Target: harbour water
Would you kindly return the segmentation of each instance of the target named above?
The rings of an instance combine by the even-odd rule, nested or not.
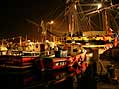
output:
[[[52,71],[48,72],[49,71],[45,72],[39,72],[39,71],[34,69],[21,71],[16,71],[18,72],[14,71],[8,72],[8,70],[6,71],[1,71],[0,74],[0,80],[1,84],[0,89],[67,89],[65,88],[70,89],[97,89],[96,86],[96,82],[93,76],[94,75],[90,73],[92,72],[93,73],[92,67],[91,69],[90,67],[85,73],[81,75],[75,76],[75,73],[71,73],[66,70],[54,71],[56,72]]]
[[[7,69],[0,70],[0,89],[118,89],[119,87],[118,80],[115,84],[115,81],[110,81],[109,79],[105,79],[107,78],[106,76],[102,77],[96,76],[96,73],[95,64],[93,65],[89,65],[86,70],[83,74],[79,75],[76,76],[74,72],[70,72],[66,69],[57,71],[50,71],[40,72],[38,69],[32,68],[33,69],[19,70],[20,71],[16,70],[12,71]],[[117,76],[118,78],[119,76],[119,69],[116,70]]]

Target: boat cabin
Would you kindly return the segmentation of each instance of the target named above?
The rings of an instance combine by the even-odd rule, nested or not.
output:
[[[34,52],[20,51],[11,51],[11,53],[7,55],[0,55],[0,64],[3,64],[13,66],[18,66],[31,65],[31,61],[36,59],[37,58],[41,57],[40,56],[40,52]]]

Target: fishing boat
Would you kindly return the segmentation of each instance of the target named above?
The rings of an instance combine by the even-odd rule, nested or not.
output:
[[[49,54],[50,51],[45,50],[45,47],[43,43],[42,45],[43,49],[41,53],[40,52],[30,51],[32,52],[25,51],[27,52],[20,51],[16,51],[17,53],[14,51],[13,55],[1,55],[0,58],[1,63],[0,61],[2,67],[7,67],[22,68],[26,67],[33,66],[33,62],[34,64],[35,62],[34,66],[36,66],[40,68],[38,69],[42,71],[49,70],[55,70],[69,67],[73,67],[73,71],[74,69],[76,72],[77,68],[80,72],[83,64],[85,68],[83,69],[85,70],[87,66],[86,55],[87,57],[87,51],[83,51],[82,53],[82,49],[79,48],[79,45],[78,46],[74,46],[78,44],[82,44],[84,45],[81,47],[90,48],[95,48],[99,47],[98,48],[102,47],[102,45],[94,45],[93,46],[88,43],[91,41],[98,43],[100,43],[99,41],[104,42],[105,38],[109,38],[111,37],[111,45],[114,41],[114,40],[112,36],[112,33],[110,37],[109,35],[109,31],[111,27],[111,25],[109,28],[109,23],[107,23],[107,17],[109,20],[109,15],[107,15],[107,10],[117,7],[119,6],[117,5],[107,5],[102,8],[99,8],[83,11],[82,4],[78,1],[80,0],[67,0],[67,6],[65,12],[65,17],[67,17],[68,29],[68,35],[70,32],[70,37],[69,35],[64,37],[65,39],[64,43],[66,46],[66,44],[70,45],[68,49],[66,50],[59,50],[54,52],[54,54],[50,55]],[[98,21],[99,28],[95,26],[96,28],[94,28],[93,24],[90,22],[96,20],[91,16],[94,14],[97,16],[103,15],[101,21],[103,21],[103,24],[99,24],[100,22],[98,18],[99,23]],[[54,33],[50,31],[51,29],[46,32],[53,36],[50,37],[56,37],[56,35],[54,35],[55,31]],[[87,4],[90,5],[98,5],[96,4]],[[100,31],[95,31],[95,29],[96,29]],[[105,41],[110,41],[110,39],[109,39]],[[36,62],[37,60],[41,60],[37,62],[36,64]],[[44,55],[46,53],[49,55]],[[42,29],[43,31],[45,30],[43,29]],[[104,47],[105,45],[105,44],[103,45]],[[108,37],[107,35],[108,32]],[[43,33],[42,35],[44,36]],[[75,65],[76,67],[73,66]],[[43,26],[42,28],[44,28]],[[49,36],[48,34],[47,36]],[[80,49],[80,53],[79,51]],[[88,56],[90,56],[89,54]],[[80,33],[82,34],[79,34]],[[46,34],[45,35],[46,37]],[[71,42],[68,42],[69,41]],[[92,58],[92,55],[91,56]]]
[[[113,18],[114,13],[113,11],[117,10],[119,6],[118,4],[114,5],[112,5],[112,4],[109,0],[103,1],[100,4],[94,1],[94,3],[81,3],[81,1],[77,0],[66,0],[66,5],[65,14],[64,16],[66,17],[65,20],[67,24],[67,29],[68,29],[67,33],[64,38],[65,38],[65,44],[70,44],[74,43],[76,44],[80,44],[84,45],[82,47],[86,48],[87,50],[92,49],[90,50],[98,49],[100,50],[99,54],[98,54],[98,51],[97,54],[98,55],[103,53],[105,51],[108,49],[113,47],[117,45],[118,43],[117,39],[118,38],[113,35],[117,34],[118,30],[118,25],[116,24],[116,20],[117,19]],[[67,59],[71,61],[72,59],[74,63],[76,59],[77,56],[78,58],[78,54],[74,56],[74,57],[70,55],[71,56]],[[53,34],[49,29],[48,31],[50,31],[50,35],[52,33],[52,36],[56,37],[54,34],[58,31],[54,31]],[[87,56],[93,56],[92,53],[88,55],[86,52]],[[56,63],[57,65],[61,63]],[[102,7],[98,7],[102,5]],[[110,22],[112,23],[114,24],[110,24]],[[117,17],[116,14],[115,16]],[[109,17],[111,16],[112,18]],[[80,57],[79,60],[81,59]],[[97,59],[99,58],[94,58]],[[116,13],[118,13],[117,11]],[[74,52],[73,54],[75,54]],[[114,22],[111,22],[112,21]],[[63,35],[63,32],[62,33]],[[79,69],[80,71],[80,68]]]
[[[9,55],[0,55],[0,67],[3,68],[19,69],[23,69],[31,67],[32,65],[31,61],[37,59],[35,58],[39,58],[40,53],[38,52],[34,52],[20,51],[11,51],[11,54]]]
[[[67,47],[66,43],[62,50],[61,49],[57,51],[56,50],[54,55],[45,56],[41,57],[40,62],[40,66],[41,64],[40,69],[42,71],[55,71],[65,69],[71,72],[73,72],[78,73],[78,74],[82,72],[83,69],[84,71],[88,64],[86,61],[86,50],[79,46],[81,45],[77,44],[70,44],[69,46],[69,43]]]

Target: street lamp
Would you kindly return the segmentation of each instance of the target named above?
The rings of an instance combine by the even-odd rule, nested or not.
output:
[[[55,23],[54,22],[52,19],[50,22],[47,23],[50,24],[50,25]]]

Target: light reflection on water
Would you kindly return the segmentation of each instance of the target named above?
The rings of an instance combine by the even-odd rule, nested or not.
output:
[[[42,75],[41,73],[37,73],[31,72],[20,74],[14,72],[8,73],[10,74],[6,73],[1,73],[0,76],[0,82],[2,82],[1,86],[3,89],[7,89],[16,88],[18,89],[21,88],[19,89],[24,88],[29,88],[31,87],[33,89],[36,87],[34,86],[43,87],[43,88],[44,89],[44,87],[47,87],[48,89],[49,86],[52,87],[51,85],[55,86],[54,85],[55,81],[59,81],[61,79],[65,78],[67,76],[67,72],[62,71],[58,72],[46,72],[48,73],[42,72]]]
[[[88,89],[97,89],[93,87],[97,84],[95,84],[95,80],[94,79],[89,77],[89,73],[84,76],[81,77],[83,78],[76,79],[76,77],[74,76],[69,76],[70,73],[64,70],[63,71],[49,72],[32,72],[34,71],[27,72],[23,72],[20,74],[16,72],[2,73],[0,71],[0,80],[1,84],[0,89],[67,89],[65,88],[70,89],[86,89],[88,86]]]

